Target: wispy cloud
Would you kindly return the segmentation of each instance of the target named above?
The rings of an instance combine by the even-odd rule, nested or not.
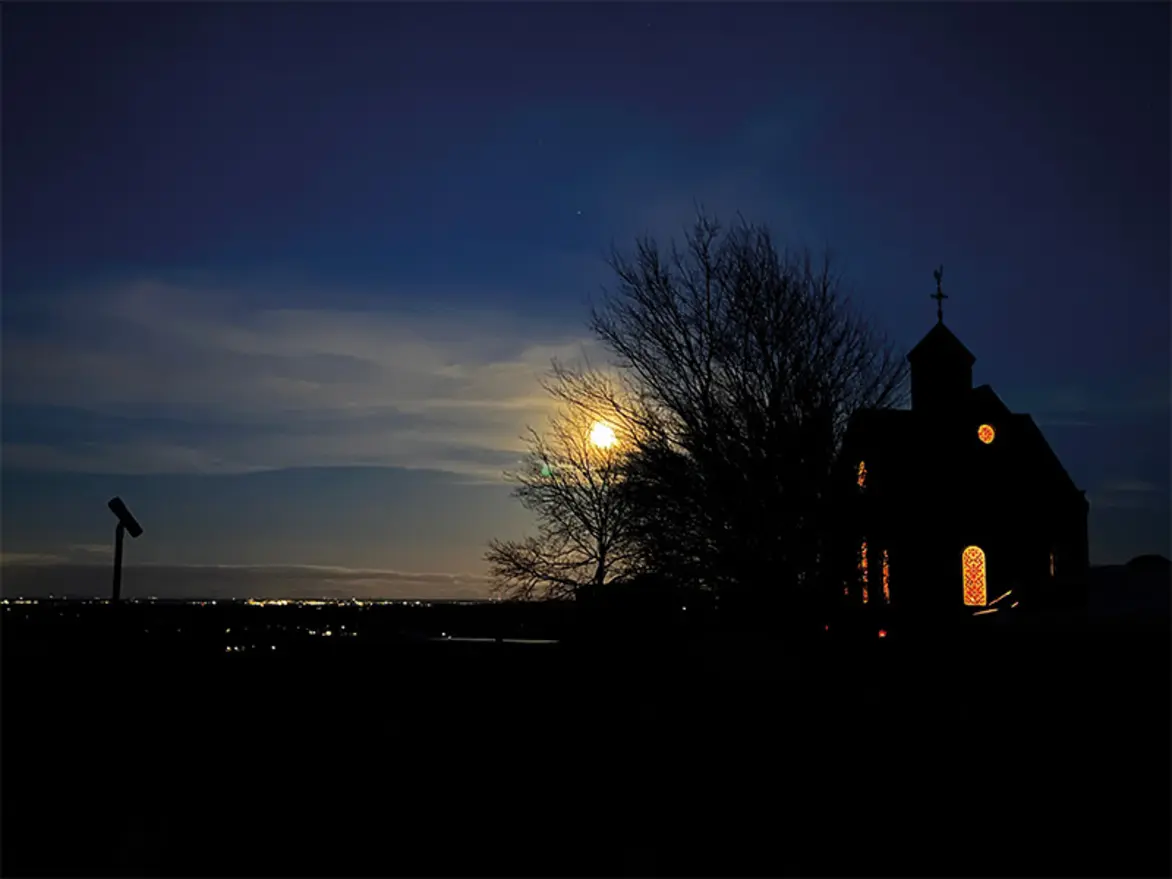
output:
[[[554,357],[571,360],[599,354],[581,327],[548,325],[486,310],[423,311],[397,307],[395,297],[339,298],[334,308],[283,306],[266,296],[149,282],[47,298],[38,319],[44,329],[4,339],[4,406],[49,406],[121,419],[118,431],[88,432],[71,429],[68,437],[23,438],[6,427],[5,466],[60,470],[125,473],[242,472],[298,466],[379,465],[443,470],[480,478],[497,478],[503,464],[516,457],[525,425],[541,423],[551,405],[537,382]]]
[[[1118,480],[1110,480],[1104,483],[1102,490],[1117,493],[1152,493],[1161,491],[1161,487],[1154,483],[1136,479],[1122,479]]]
[[[62,564],[68,561],[67,557],[59,555],[44,553],[0,552],[0,566],[24,566],[33,565],[37,566]]]
[[[1104,480],[1095,490],[1087,493],[1093,506],[1117,509],[1143,509],[1168,508],[1167,488],[1152,482],[1133,478]]]
[[[480,599],[489,596],[488,578],[469,574],[418,573],[387,570],[316,566],[272,565],[233,566],[221,565],[133,565],[123,569],[123,594],[127,597],[188,598],[414,598]],[[5,561],[3,582],[0,587],[6,595],[44,596],[50,593],[77,597],[109,595],[109,565],[78,564],[28,557],[21,560]]]
[[[112,544],[76,544],[68,546],[68,553],[71,558],[74,557],[82,559],[97,557],[108,557],[113,555],[113,548]]]
[[[1066,386],[1047,389],[1023,389],[1006,391],[1006,401],[1015,411],[1031,412],[1040,426],[1089,427],[1099,423],[1166,415],[1172,407],[1172,395],[1169,390],[1168,376],[1153,376],[1146,382],[1131,381],[1119,387]]]
[[[1041,415],[1034,418],[1037,425],[1042,428],[1082,428],[1094,426],[1094,422],[1089,420],[1080,418],[1046,415]]]

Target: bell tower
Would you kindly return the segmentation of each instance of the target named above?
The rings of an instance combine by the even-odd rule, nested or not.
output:
[[[911,374],[912,410],[932,414],[942,414],[953,410],[967,400],[972,389],[972,368],[976,358],[943,323],[943,300],[948,298],[942,291],[942,266],[934,272],[937,288],[936,293],[929,297],[937,300],[937,323],[907,355]]]

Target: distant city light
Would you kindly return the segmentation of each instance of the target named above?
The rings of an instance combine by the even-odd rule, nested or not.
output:
[[[884,629],[880,629],[878,632],[878,637],[881,638],[886,638],[887,636],[887,631]]]

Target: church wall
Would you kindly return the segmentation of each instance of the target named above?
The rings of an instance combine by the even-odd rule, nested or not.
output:
[[[1083,564],[1079,540],[1085,545],[1085,511],[1072,504],[1068,483],[1056,484],[1051,474],[1036,466],[1031,444],[998,409],[982,418],[962,412],[883,423],[869,435],[854,436],[844,450],[844,507],[850,513],[841,517],[842,578],[849,584],[847,597],[839,585],[836,599],[858,608],[863,606],[857,566],[859,549],[865,537],[868,550],[868,608],[882,608],[882,551],[888,549],[892,610],[932,614],[965,612],[962,555],[966,546],[977,545],[985,553],[987,602],[1012,589],[1005,606],[1039,591],[1050,579],[1050,549],[1076,570]],[[979,442],[976,427],[996,419],[997,436],[991,445]],[[856,482],[858,460],[866,463],[865,488],[860,491]]]

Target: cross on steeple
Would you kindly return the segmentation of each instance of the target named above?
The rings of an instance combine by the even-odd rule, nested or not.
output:
[[[942,283],[943,267],[942,265],[934,271],[934,276],[937,286],[936,294],[929,296],[937,301],[938,315],[938,322],[942,323],[943,318],[942,303],[944,299],[949,298],[942,291]]]

